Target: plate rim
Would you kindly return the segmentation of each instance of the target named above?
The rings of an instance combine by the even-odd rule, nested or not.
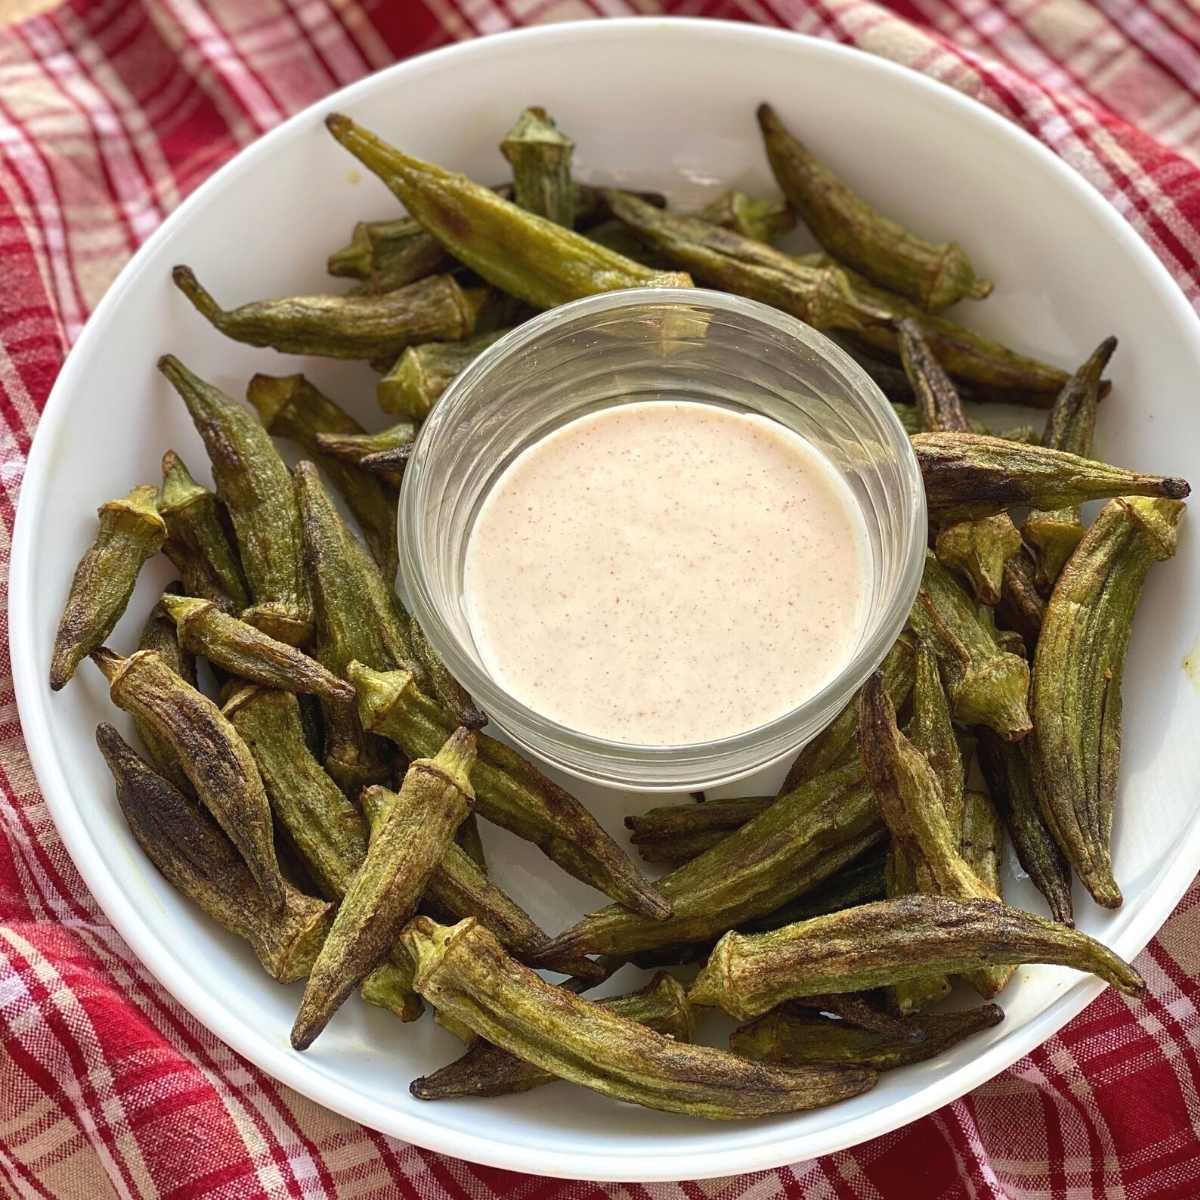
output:
[[[445,59],[466,61],[507,41],[551,42],[623,36],[740,38],[748,42],[803,44],[806,54],[867,61],[896,85],[922,91],[1024,146],[1062,181],[1171,297],[1200,359],[1200,319],[1166,268],[1122,215],[1080,174],[1020,126],[971,97],[903,65],[860,49],[791,30],[700,18],[627,17],[583,20],[506,31],[451,44],[392,64],[321,98],[247,145],[193,191],[135,252],[101,299],[66,358],[43,409],[26,462],[14,525],[9,578],[9,634],[15,696],[22,730],[35,776],[63,843],[98,905],[133,953],[174,999],[209,1031],[280,1083],[348,1118],[431,1151],[501,1169],[580,1180],[659,1182],[709,1178],[769,1169],[843,1150],[907,1125],[986,1082],[1051,1037],[1104,990],[1104,984],[1084,975],[1033,1020],[942,1079],[929,1082],[904,1103],[813,1133],[781,1136],[757,1145],[728,1150],[604,1156],[556,1151],[448,1128],[426,1118],[392,1109],[348,1084],[329,1079],[301,1056],[255,1031],[227,1006],[214,1006],[192,992],[189,974],[149,927],[77,821],[65,776],[54,749],[50,713],[30,638],[13,634],[32,627],[37,604],[32,592],[35,533],[44,502],[50,452],[90,346],[161,243],[222,188],[329,111],[389,82],[414,67]],[[1154,936],[1185,893],[1200,865],[1200,812],[1177,841],[1173,854],[1147,886],[1151,894],[1110,945],[1132,960]]]

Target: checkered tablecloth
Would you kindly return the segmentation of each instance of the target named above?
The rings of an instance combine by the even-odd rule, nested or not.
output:
[[[25,459],[42,407],[67,349],[123,263],[172,208],[217,166],[290,113],[371,70],[440,44],[534,22],[653,13],[751,20],[848,42],[936,77],[976,98],[1039,137],[1107,197],[1157,253],[1193,303],[1200,303],[1200,11],[1196,0],[903,0],[886,6],[859,0],[557,0],[73,0],[0,0],[0,564],[5,565]],[[851,1151],[767,1174],[652,1187],[558,1182],[486,1169],[407,1146],[342,1119],[277,1084],[225,1047],[164,993],[114,932],[76,874],[35,784],[13,702],[6,621],[0,634],[0,1194],[86,1200],[110,1197],[493,1197],[614,1196],[924,1200],[964,1197],[1159,1200],[1200,1197],[1200,887],[1192,890],[1137,964],[1151,984],[1147,1001],[1131,1005],[1110,990],[1058,1035],[990,1084],[923,1120]]]

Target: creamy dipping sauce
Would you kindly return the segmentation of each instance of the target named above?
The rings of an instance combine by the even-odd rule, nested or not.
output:
[[[652,401],[616,406],[576,419],[527,448],[503,471],[482,504],[466,550],[464,586],[468,620],[484,665],[499,685],[533,710],[572,729],[608,739],[650,745],[690,744],[746,732],[795,708],[838,673],[855,649],[869,587],[869,549],[863,517],[849,489],[833,466],[807,440],[767,418],[688,401]]]

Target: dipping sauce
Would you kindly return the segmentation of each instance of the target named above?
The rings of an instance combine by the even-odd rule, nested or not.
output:
[[[649,745],[683,745],[743,733],[788,712],[834,677],[855,650],[869,587],[869,549],[863,517],[850,490],[830,462],[805,439],[767,418],[688,401],[652,401],[615,406],[574,420],[524,450],[498,478],[483,503],[467,544],[464,582],[468,621],[484,664],[496,682],[531,709],[572,729],[612,740]]]

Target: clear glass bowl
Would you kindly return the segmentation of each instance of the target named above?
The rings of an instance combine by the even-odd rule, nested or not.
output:
[[[405,473],[399,508],[401,587],[433,647],[495,722],[528,751],[574,775],[607,785],[644,790],[687,790],[732,781],[794,753],[831,721],[885,655],[904,625],[921,577],[926,539],[926,509],[920,474],[908,438],[886,399],[862,369],[835,344],[807,325],[776,309],[732,295],[699,289],[638,289],[596,295],[542,313],[492,345],[452,383],[424,423]],[[871,556],[867,614],[857,645],[842,671],[818,692],[781,717],[739,735],[697,744],[645,746],[612,741],[561,726],[512,697],[490,677],[474,644],[463,595],[464,557],[473,522],[492,484],[519,453],[557,427],[581,415],[613,405],[655,399],[702,401],[766,415],[788,426],[823,451],[845,479],[862,510]]]

